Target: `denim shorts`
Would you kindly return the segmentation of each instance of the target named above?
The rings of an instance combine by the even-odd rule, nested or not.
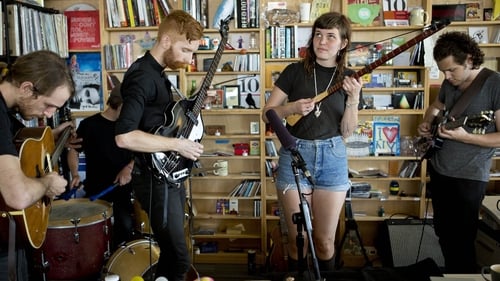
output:
[[[297,168],[300,179],[300,187],[307,189],[314,189],[312,188],[334,191],[347,191],[350,187],[350,182],[348,176],[348,167],[346,149],[342,137],[339,136],[328,139],[322,140],[307,140],[297,139],[296,144],[297,149],[304,160],[306,168],[309,171],[314,182],[314,188],[305,176],[301,168]],[[297,189],[294,170],[292,164],[293,157],[291,151],[281,147],[279,151],[279,167],[277,173],[276,188],[281,191],[288,189]]]

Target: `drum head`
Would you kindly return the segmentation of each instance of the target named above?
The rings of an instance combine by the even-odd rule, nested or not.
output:
[[[108,262],[104,271],[108,275],[118,275],[121,280],[130,280],[135,276],[141,276],[146,281],[150,280],[150,276],[153,276],[160,253],[160,249],[156,242],[145,239],[138,239],[140,240],[135,240],[128,243],[123,247],[117,250],[111,257]]]
[[[77,224],[79,226],[84,226],[101,222],[113,216],[111,204],[103,200],[99,200],[91,201],[85,198],[77,198],[79,199],[61,200],[57,200],[52,203],[52,210],[49,219],[49,228],[68,227],[74,227],[73,220],[80,220]]]

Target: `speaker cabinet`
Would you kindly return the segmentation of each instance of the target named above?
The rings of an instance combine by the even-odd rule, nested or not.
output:
[[[425,220],[417,219],[386,219],[382,230],[379,248],[384,265],[392,267],[405,266],[411,265],[428,258],[432,258],[439,267],[444,267],[444,259],[442,255],[438,239],[434,232],[433,222],[429,219]]]

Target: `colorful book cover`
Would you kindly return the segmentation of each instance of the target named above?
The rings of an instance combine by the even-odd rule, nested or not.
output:
[[[93,49],[100,50],[101,46],[100,41],[99,10],[86,10],[84,11],[66,11],[63,13],[67,16],[68,30],[68,46],[70,50],[86,50]]]
[[[70,53],[70,56],[68,60],[68,66],[70,67],[75,83],[76,94],[73,98],[69,100],[69,106],[72,111],[99,111],[103,110],[104,106],[102,87],[101,66],[101,56],[100,52],[93,52],[91,53]]]
[[[355,26],[381,26],[381,7],[380,0],[370,0],[362,1],[362,3],[358,0],[348,0],[347,14],[354,27]]]
[[[373,147],[374,155],[377,156],[387,155],[392,156],[400,156],[400,120],[399,116],[373,116]]]

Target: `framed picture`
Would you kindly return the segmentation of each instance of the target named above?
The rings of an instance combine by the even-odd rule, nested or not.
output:
[[[240,89],[239,85],[226,85],[228,86],[224,86],[224,95],[223,104],[224,108],[232,108],[241,104],[239,103],[240,97]]]
[[[484,8],[483,11],[483,20],[486,21],[490,21],[492,20],[493,8]]]
[[[469,35],[478,43],[487,43],[489,42],[488,33],[488,28],[485,26],[470,26],[468,32],[469,30]]]
[[[420,83],[419,72],[414,70],[395,70],[394,73],[394,78],[395,86],[398,87],[410,87],[415,86],[415,87]]]
[[[268,88],[273,88],[275,82],[278,78],[280,74],[286,66],[287,65],[281,64],[267,64],[265,68],[266,73],[265,76],[265,87]]]

